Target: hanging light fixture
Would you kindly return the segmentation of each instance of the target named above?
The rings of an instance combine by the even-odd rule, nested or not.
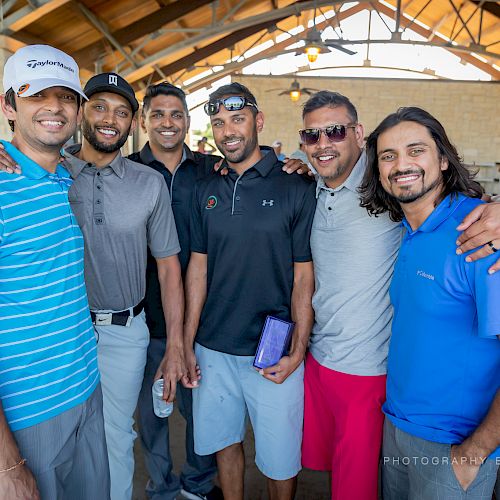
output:
[[[305,52],[310,63],[312,63],[316,61],[320,52],[319,48],[311,45],[305,48]]]
[[[319,90],[315,89],[306,87],[301,87],[298,80],[295,78],[288,89],[268,89],[267,92],[278,90],[282,91],[277,95],[281,95],[279,96],[285,95],[289,96],[292,102],[296,102],[300,99],[303,94],[311,95]]]
[[[289,90],[289,94],[291,101],[295,102],[299,100],[302,94],[299,82],[295,79],[292,83]]]
[[[315,27],[311,28],[306,37],[304,49],[304,53],[306,54],[309,61],[311,63],[315,62],[318,58],[319,54],[329,52],[329,50],[323,42],[320,33]]]
[[[293,90],[295,91],[290,91],[290,98],[292,102],[296,102],[300,99],[301,95],[301,91],[299,90]]]

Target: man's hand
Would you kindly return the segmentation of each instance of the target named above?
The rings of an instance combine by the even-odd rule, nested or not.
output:
[[[451,448],[451,453],[452,467],[454,472],[461,487],[465,490],[470,486],[475,479],[479,471],[479,469],[482,463],[482,459],[471,458],[464,450],[464,444],[460,445],[453,445]]]
[[[227,175],[228,173],[228,169],[229,168],[225,167],[221,169],[224,159],[221,158],[218,162],[215,163],[213,167],[215,172],[217,172],[221,175]]]
[[[19,167],[5,150],[4,146],[0,142],[0,171],[4,171],[8,173],[12,173],[21,174],[21,169]]]
[[[198,383],[201,377],[200,367],[197,364],[196,357],[194,351],[192,347],[186,347],[185,350],[186,369],[187,367],[186,373],[182,380],[183,385],[187,388],[194,388],[198,387]]]
[[[1,498],[21,500],[40,500],[40,497],[35,480],[29,468],[25,465],[21,465],[10,471],[1,473],[0,476],[0,486]]]
[[[259,373],[269,380],[277,384],[282,384],[297,368],[302,362],[303,358],[298,358],[292,355],[290,356],[283,356],[277,364],[267,368],[259,370]]]
[[[466,257],[466,262],[471,262],[492,254],[495,250],[488,244],[491,242],[495,249],[500,249],[500,202],[478,205],[471,213],[467,215],[457,229],[464,232],[459,237],[457,241],[457,254],[461,254],[477,248],[475,252]],[[500,269],[500,255],[498,260],[488,269],[488,273],[492,274]]]
[[[161,362],[154,378],[156,380],[160,378],[164,379],[163,399],[169,402],[173,402],[175,398],[177,382],[185,376],[186,370],[184,358],[184,354],[182,348],[167,346],[166,352]]]
[[[314,177],[314,173],[309,169],[308,165],[301,160],[296,158],[285,158],[284,163],[282,170],[289,174],[293,173],[302,174],[307,174],[312,177]]]

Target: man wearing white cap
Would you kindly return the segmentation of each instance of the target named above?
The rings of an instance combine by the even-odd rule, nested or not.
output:
[[[72,182],[69,173],[59,164],[60,148],[73,134],[79,121],[81,100],[86,98],[80,86],[78,67],[72,57],[52,47],[37,45],[22,48],[9,58],[4,69],[3,83],[5,94],[0,97],[1,107],[14,133],[12,142],[2,141],[3,147],[22,168],[22,174],[0,173],[0,496],[10,499],[109,499],[109,474],[103,423],[102,398],[97,365],[96,341],[89,311],[83,271],[83,238],[68,201],[68,191]]]
[[[104,422],[110,473],[110,495],[112,500],[131,499],[134,465],[133,444],[136,434],[133,429],[133,416],[142,382],[149,338],[149,332],[145,321],[144,304],[147,252],[148,247],[157,264],[165,320],[170,332],[168,346],[154,378],[164,378],[164,398],[173,401],[177,382],[185,372],[182,342],[182,325],[184,302],[180,266],[177,256],[179,245],[167,187],[160,173],[123,157],[120,151],[136,124],[135,114],[139,106],[133,88],[117,73],[101,73],[91,78],[83,90],[88,101],[82,107],[82,144],[75,144],[65,149],[64,154],[68,170],[74,182],[69,192],[71,207],[85,240],[85,277],[92,320],[98,340],[98,361],[102,385]]]

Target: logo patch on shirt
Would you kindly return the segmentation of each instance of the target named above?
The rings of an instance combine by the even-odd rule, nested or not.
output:
[[[432,275],[421,270],[417,270],[417,276],[419,276],[429,280],[434,281],[435,279],[434,275]]]
[[[205,209],[210,210],[208,209],[212,209],[216,207],[218,201],[216,197],[213,195],[212,195],[208,197]]]
[[[274,204],[274,200],[272,199],[270,200],[262,200],[262,206],[268,206],[272,207]]]

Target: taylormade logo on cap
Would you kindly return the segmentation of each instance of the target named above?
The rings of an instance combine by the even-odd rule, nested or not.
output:
[[[73,73],[75,73],[74,69],[70,67],[65,65],[59,61],[50,61],[52,60],[38,61],[33,59],[28,61],[27,61],[26,65],[30,68],[35,68],[38,66],[52,65],[56,65],[60,67]]]
[[[78,66],[73,58],[59,49],[46,45],[32,45],[23,47],[15,52],[6,62],[4,67],[3,82],[4,91],[11,89],[20,97],[29,97],[51,87],[62,87],[70,89],[77,93],[87,100],[80,83]]]

